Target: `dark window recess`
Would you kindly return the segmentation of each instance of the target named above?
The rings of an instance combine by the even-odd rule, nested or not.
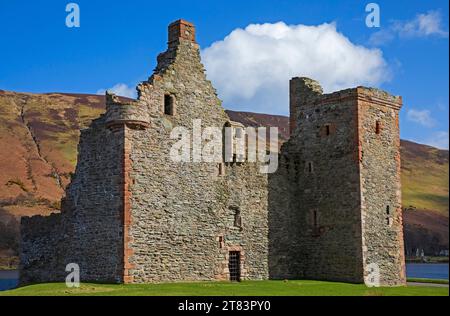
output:
[[[390,215],[390,208],[389,204],[386,208],[386,214],[389,215]]]
[[[232,165],[234,161],[233,150],[233,142],[229,138],[233,136],[232,134],[231,123],[227,121],[224,125],[223,130],[223,137],[222,141],[223,147],[223,158],[227,166]]]
[[[174,114],[174,98],[172,95],[166,94],[164,97],[164,114],[173,116]]]
[[[242,227],[242,222],[240,209],[238,208],[234,208],[234,226],[240,228]]]
[[[308,172],[311,173],[313,172],[313,166],[312,162],[309,162],[308,165]]]
[[[381,123],[380,121],[376,121],[376,133],[377,135],[381,133]]]
[[[222,249],[223,247],[224,240],[223,236],[219,236],[219,248]]]
[[[233,281],[240,282],[241,278],[240,259],[240,252],[238,251],[231,251],[229,254],[229,267],[228,265],[230,276],[230,281]]]
[[[224,163],[219,163],[218,167],[219,175],[220,176],[224,176],[225,174],[225,167]]]
[[[325,128],[326,137],[327,136],[329,136],[331,132],[330,129],[330,125],[326,125]]]
[[[311,215],[312,217],[312,236],[315,237],[320,237],[322,233],[321,228],[319,225],[319,218],[318,210],[313,210]]]

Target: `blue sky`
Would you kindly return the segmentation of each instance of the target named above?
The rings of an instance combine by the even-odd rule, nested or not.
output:
[[[401,118],[401,133],[403,138],[448,149],[449,80],[448,21],[448,1],[374,1],[380,6],[381,28],[368,28],[365,23],[366,16],[365,5],[373,1],[344,0],[296,1],[241,1],[170,1],[170,7],[164,6],[162,1],[131,0],[127,2],[86,0],[75,1],[81,8],[81,28],[69,28],[65,25],[67,1],[12,1],[0,0],[0,28],[2,35],[0,50],[0,89],[25,92],[68,92],[95,93],[121,84],[125,94],[139,82],[148,79],[155,65],[157,54],[165,50],[167,39],[167,25],[180,17],[196,23],[198,39],[209,75],[215,84],[226,108],[280,114],[288,114],[286,91],[288,75],[308,75],[318,77],[329,90],[360,84],[377,86],[394,94],[403,96],[404,102]],[[269,55],[256,65],[257,58],[243,59],[243,51],[229,51],[239,43],[242,50]],[[278,38],[278,34],[284,34],[279,47],[287,47],[282,51],[274,49],[274,38]],[[346,63],[340,64],[337,51],[348,57]],[[236,85],[246,89],[236,89],[227,78],[236,77]],[[319,34],[325,42],[314,41]],[[229,55],[234,56],[234,60],[226,60]],[[312,57],[317,63],[308,60]]]

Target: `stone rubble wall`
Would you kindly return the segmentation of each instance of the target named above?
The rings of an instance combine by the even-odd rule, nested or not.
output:
[[[325,94],[318,83],[308,78],[294,78],[291,82],[291,120],[296,126],[291,129],[291,138],[282,148],[280,156],[283,168],[269,178],[269,195],[280,196],[284,191],[286,200],[272,202],[269,196],[270,261],[270,275],[274,278],[298,278],[331,280],[361,283],[367,281],[369,264],[376,263],[380,269],[381,285],[404,285],[404,267],[400,188],[400,166],[398,112],[401,106],[401,98],[392,96],[380,90],[361,87]],[[390,208],[390,214],[386,215],[387,204]],[[381,134],[377,135],[377,124]]]
[[[293,134],[282,150],[283,161],[281,180],[276,174],[272,178],[275,183],[286,181],[285,187],[291,185],[288,220],[280,226],[288,225],[288,234],[281,233],[283,227],[277,227],[279,238],[283,242],[275,244],[284,245],[285,250],[280,252],[278,261],[285,255],[287,272],[273,277],[281,278],[285,277],[356,282],[362,282],[362,260],[359,179],[357,155],[356,114],[356,100],[352,95],[352,91],[344,91],[330,95],[323,95],[319,84],[307,78],[294,78],[291,82],[291,95],[296,101],[291,107],[296,106],[294,114],[297,128],[292,130]],[[287,210],[283,207],[280,211],[275,206],[274,211],[285,218]],[[327,125],[329,136],[326,130]]]
[[[80,267],[80,275],[83,282],[91,281],[106,282],[121,282],[123,265],[122,258],[122,211],[123,197],[120,189],[122,181],[123,137],[120,130],[113,132],[105,127],[104,117],[94,121],[88,129],[82,131],[80,139],[78,162],[76,170],[71,183],[66,190],[66,196],[63,200],[61,214],[53,215],[49,217],[35,217],[23,220],[22,226],[21,259],[21,265],[20,272],[22,283],[43,282],[64,282],[67,274],[65,270],[67,264],[76,262]]]
[[[358,105],[359,117],[359,132],[361,136],[361,182],[363,203],[362,212],[363,234],[363,244],[365,265],[375,264],[380,268],[381,284],[389,286],[405,284],[405,264],[403,238],[402,209],[401,198],[399,121],[399,109],[402,101],[397,97],[386,97],[380,90],[368,89],[361,89]],[[376,127],[378,121],[379,127],[379,134],[377,134]]]
[[[46,217],[41,216],[27,217],[23,217],[21,221],[20,262],[20,284],[27,284],[53,281],[57,281],[61,279],[63,274],[61,270],[62,265],[60,255],[63,250],[61,244],[63,237],[61,229],[61,214],[53,214]]]
[[[200,162],[183,163],[173,162],[170,158],[170,149],[176,140],[170,140],[170,133],[175,126],[182,126],[191,131],[194,118],[202,121],[202,128],[209,127],[223,128],[229,120],[211,84],[206,78],[204,68],[200,61],[198,45],[181,39],[176,47],[172,46],[158,58],[158,66],[149,81],[139,86],[139,101],[148,103],[148,112],[152,113],[151,128],[144,130],[133,130],[130,135],[132,168],[131,177],[131,198],[130,255],[128,259],[133,267],[128,272],[132,278],[130,282],[184,281],[229,279],[228,262],[229,251],[241,251],[242,279],[268,279],[267,253],[267,176],[259,174],[257,164],[231,164],[225,167],[225,175],[219,176],[218,163]],[[163,114],[164,94],[171,94],[175,100],[176,114],[172,116]],[[234,227],[235,208],[240,210],[242,227]]]

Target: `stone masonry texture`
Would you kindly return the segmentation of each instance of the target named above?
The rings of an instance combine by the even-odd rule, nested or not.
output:
[[[156,69],[148,80],[138,85],[138,100],[124,101],[107,92],[106,112],[81,133],[77,168],[63,200],[61,213],[46,217],[23,218],[22,223],[20,279],[22,284],[45,282],[63,282],[68,274],[65,270],[67,263],[78,263],[82,281],[133,283],[215,280],[230,280],[229,260],[231,252],[239,252],[240,280],[293,279],[299,278],[342,281],[360,283],[368,281],[370,264],[378,265],[381,285],[401,285],[405,283],[400,185],[400,167],[398,114],[402,100],[379,90],[360,87],[324,95],[320,84],[308,78],[293,78],[290,83],[291,137],[280,149],[278,171],[268,175],[260,173],[260,163],[246,162],[176,162],[170,159],[171,148],[177,140],[169,137],[175,127],[184,127],[193,134],[193,120],[201,120],[201,127],[240,127],[227,116],[201,62],[194,25],[180,19],[169,25],[168,49],[158,56]]]

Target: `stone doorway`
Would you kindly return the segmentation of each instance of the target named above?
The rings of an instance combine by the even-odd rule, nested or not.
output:
[[[239,282],[241,281],[241,271],[240,267],[241,255],[239,251],[230,251],[229,256],[229,269],[230,281]]]

